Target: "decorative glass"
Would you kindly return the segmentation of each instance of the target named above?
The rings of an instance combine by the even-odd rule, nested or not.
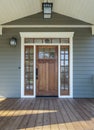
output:
[[[69,95],[69,46],[61,46],[60,51],[60,94],[63,95]]]
[[[42,39],[38,38],[35,38],[34,41],[34,43],[42,43]]]
[[[60,39],[58,38],[53,38],[52,41],[52,43],[60,43]]]
[[[25,38],[24,41],[26,43],[33,43],[33,38]]]
[[[34,82],[32,81],[34,80],[33,77],[34,79],[33,74],[33,68],[34,70],[33,66],[34,60],[34,56],[33,52],[34,52],[33,46],[25,46],[25,70],[24,68],[25,72],[25,77],[24,75],[25,80],[24,93],[26,95],[33,95]]]
[[[39,59],[54,59],[55,57],[55,48],[49,48],[51,47],[44,48],[40,47],[39,50],[38,55]]]
[[[61,43],[69,43],[69,38],[61,38]]]

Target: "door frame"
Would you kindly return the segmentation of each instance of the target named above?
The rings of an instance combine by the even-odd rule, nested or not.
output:
[[[43,46],[45,45],[58,46],[58,97],[61,98],[73,98],[73,40],[74,32],[20,32],[21,40],[21,98],[35,98],[36,96],[36,46],[40,45],[40,46],[42,45]],[[69,45],[70,47],[70,58],[69,56],[70,60],[70,76],[69,74],[70,80],[70,95],[66,95],[62,96],[60,94],[60,46],[62,45]],[[33,96],[28,96],[24,95],[24,46],[34,46],[34,92]],[[64,43],[61,44],[57,43],[58,44],[54,43],[56,44],[44,43],[40,44],[24,43],[24,39],[26,38],[69,38],[69,42],[68,44]]]
[[[52,45],[51,44],[49,45],[36,45],[36,51],[38,47],[43,46],[41,47],[45,48],[45,46],[51,47],[55,47],[56,50],[55,55],[57,55],[57,61],[55,58],[55,62],[57,65],[57,72],[58,70],[58,45],[54,45],[56,44]],[[57,98],[58,94],[58,71],[55,75],[56,77],[55,78],[57,79],[56,83],[57,81],[57,95],[51,95],[51,97],[54,96],[56,96]],[[37,60],[39,60],[38,58],[36,61],[36,65],[38,65],[37,62]],[[39,95],[37,95],[37,90],[36,92],[36,96],[39,96]],[[51,59],[45,59],[48,60],[53,60]],[[36,85],[36,91],[37,89],[37,84]],[[43,96],[47,96],[49,95],[45,95]],[[37,51],[36,55],[38,53]],[[35,81],[37,82],[37,80]],[[41,96],[42,96],[41,94],[40,97]],[[37,59],[37,56],[36,57]],[[41,60],[42,60],[42,59],[41,58]],[[39,68],[38,67],[38,69],[39,69]],[[49,78],[48,77],[48,79],[49,79]],[[39,86],[39,85],[38,84],[38,86]]]

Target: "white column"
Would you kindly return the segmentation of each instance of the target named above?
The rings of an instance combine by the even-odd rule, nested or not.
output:
[[[22,36],[21,41],[21,97],[24,97],[24,38]]]
[[[58,97],[60,97],[60,45],[58,45]]]
[[[70,40],[70,96],[72,99],[73,95],[73,37],[71,37]]]
[[[36,97],[36,46],[34,44],[34,97]]]

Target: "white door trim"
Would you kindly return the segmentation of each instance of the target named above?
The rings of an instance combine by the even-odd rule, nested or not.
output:
[[[58,47],[58,97],[61,98],[72,98],[73,96],[73,38],[74,32],[20,32],[21,40],[21,98],[32,98],[36,97],[36,46],[39,45],[57,45]],[[70,39],[70,43],[68,44],[67,45],[71,46],[70,47],[70,95],[62,96],[60,94],[60,45],[66,45],[66,44],[57,44],[59,43],[55,44],[51,44],[47,43],[48,44],[44,43],[46,44],[25,44],[24,42],[24,38],[68,38]],[[32,96],[25,96],[24,93],[24,46],[26,45],[30,46],[34,46],[34,95]]]
[[[25,37],[30,38],[69,38],[73,37],[74,33],[75,32],[20,32],[20,36],[24,38],[27,38]]]

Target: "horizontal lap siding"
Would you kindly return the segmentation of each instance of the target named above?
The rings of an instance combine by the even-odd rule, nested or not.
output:
[[[20,89],[21,89],[20,85],[20,81],[21,77],[20,79],[21,75],[20,77],[20,71],[18,67],[20,66],[20,45],[18,42],[17,47],[13,48],[14,47],[10,47],[9,42],[9,38],[13,36],[13,32],[12,35],[8,35],[6,38],[6,35],[5,35],[1,37],[0,38],[0,96],[3,97],[1,96],[6,97],[20,97]]]
[[[21,51],[20,37],[19,32],[69,32],[71,31],[75,33],[74,35],[73,42],[73,96],[76,97],[94,97],[94,83],[93,79],[94,71],[94,38],[91,34],[91,29],[84,29],[78,28],[80,29],[72,28],[74,29],[56,28],[50,28],[42,29],[44,28],[34,29],[35,28],[24,29],[18,28],[20,29],[3,29],[3,36],[0,36],[0,96],[11,97],[20,97],[21,89],[21,78],[20,69],[17,68],[21,66]],[[14,48],[10,47],[9,44],[9,38],[11,37],[13,36],[17,37],[17,46]]]
[[[74,96],[75,97],[83,97],[81,98],[85,97],[89,98],[90,97],[94,97],[94,82],[93,78],[94,74],[94,37],[90,36],[81,36],[77,37],[74,37],[73,52],[73,77],[74,77],[73,81],[73,85],[74,89],[73,88]]]

